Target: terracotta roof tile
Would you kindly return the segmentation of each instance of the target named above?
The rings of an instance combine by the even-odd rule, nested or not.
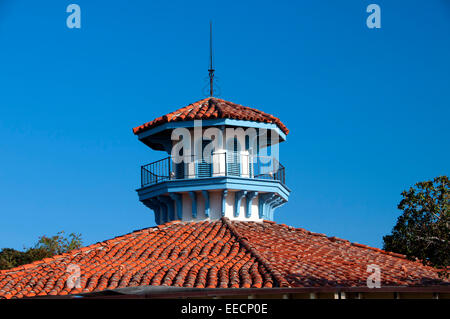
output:
[[[181,121],[203,120],[214,119],[222,119],[226,118],[276,124],[286,135],[290,132],[283,123],[277,118],[271,115],[253,108],[247,107],[217,98],[209,97],[186,106],[168,114],[157,118],[140,126],[134,128],[133,132],[137,134],[165,123]]]
[[[133,286],[154,285],[186,287],[231,288],[292,287],[366,286],[367,266],[372,263],[381,266],[382,285],[397,286],[422,286],[431,284],[448,285],[448,281],[439,280],[436,269],[425,266],[418,262],[407,260],[404,256],[340,239],[310,232],[306,230],[269,222],[260,223],[231,221],[224,219],[218,221],[188,222],[171,222],[152,228],[144,229],[66,253],[12,269],[0,271],[0,298],[17,298],[50,295],[63,295]],[[69,288],[67,281],[70,275],[67,267],[72,264],[79,265],[81,274],[81,288]]]

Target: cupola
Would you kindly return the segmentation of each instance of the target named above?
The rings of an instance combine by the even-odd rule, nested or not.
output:
[[[163,159],[141,166],[141,186],[137,191],[140,201],[154,211],[156,224],[160,224],[174,220],[191,221],[214,220],[226,217],[232,220],[256,221],[273,220],[274,210],[287,202],[290,192],[285,183],[286,175],[285,168],[279,161],[279,144],[285,140],[289,129],[277,118],[262,111],[213,97],[209,97],[157,118],[133,129],[139,140],[154,150],[168,153]]]

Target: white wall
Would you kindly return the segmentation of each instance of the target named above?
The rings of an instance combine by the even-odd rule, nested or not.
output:
[[[225,133],[226,129],[224,129],[222,137],[222,147],[217,148],[213,153],[212,159],[213,165],[213,176],[221,176],[225,175],[226,171],[225,162],[226,164],[226,147],[227,137]],[[240,154],[241,172],[241,177],[249,177],[249,152],[245,150],[245,131],[236,131],[236,136],[240,144],[240,150],[238,153]],[[197,149],[193,146],[201,142],[203,138],[203,134],[197,137],[195,135],[194,129],[189,129],[191,140],[191,155],[196,159],[200,158],[200,154],[197,154]],[[191,162],[185,163],[185,178],[196,178],[195,173],[195,164]],[[173,141],[174,146],[179,141]],[[227,139],[232,139],[229,135]],[[175,170],[175,166],[173,166],[173,171]]]
[[[248,219],[245,215],[247,198],[244,196],[241,201],[239,217],[234,217],[235,194],[235,190],[228,190],[228,194],[226,202],[225,216],[232,220],[263,221],[259,218],[258,205],[258,195],[252,201],[252,214]],[[201,192],[197,192],[197,218],[192,218],[192,203],[188,193],[183,193],[182,197],[183,215],[182,221],[197,221],[207,219],[204,213],[205,201]],[[213,177],[225,175],[226,171],[226,138],[230,139],[230,136],[226,137],[226,128],[222,135],[222,147],[214,151],[212,159],[213,163]],[[249,177],[249,152],[245,150],[245,136],[244,131],[237,131],[236,136],[241,143],[240,149],[241,177]],[[221,218],[222,202],[222,190],[209,192],[210,200],[210,216],[208,219],[212,220]],[[195,163],[190,163],[185,165],[185,178],[196,178],[195,173]],[[196,137],[194,128],[190,128],[191,144],[192,147],[203,139],[204,128],[201,135]],[[196,154],[196,149],[192,148],[192,153],[197,159],[199,154]]]
[[[209,218],[206,218],[204,210],[205,210],[205,201],[201,192],[196,192],[197,196],[197,218],[192,218],[192,201],[188,193],[182,193],[183,221],[216,220],[222,218],[222,191],[209,191],[210,201],[210,214]],[[235,195],[235,191],[229,190],[226,200],[225,216],[231,220],[252,221],[263,221],[259,218],[258,203],[258,195],[252,201],[251,215],[248,219],[246,216],[246,204],[247,198],[244,196],[241,201],[240,209],[240,213],[238,217],[234,216]]]

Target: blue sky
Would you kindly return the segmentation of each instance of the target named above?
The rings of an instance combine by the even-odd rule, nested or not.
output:
[[[396,209],[402,191],[417,182],[449,173],[450,63],[450,2],[446,0],[416,1],[221,1],[110,1],[98,0],[46,1],[0,0],[0,247],[22,248],[33,245],[41,234],[52,235],[59,231],[82,233],[85,245],[154,225],[153,212],[139,202],[135,190],[139,185],[139,166],[161,158],[164,154],[150,150],[132,135],[132,128],[204,97],[202,89],[207,84],[209,19],[214,21],[216,67],[222,98],[241,104],[255,107],[279,117],[291,131],[281,150],[281,161],[287,169],[287,184],[292,190],[289,203],[276,211],[275,221],[378,247],[382,247],[382,236],[390,232],[400,212]],[[79,4],[82,11],[82,28],[78,30],[66,28],[66,7],[71,3]],[[368,29],[366,8],[372,2],[381,6],[381,29]]]

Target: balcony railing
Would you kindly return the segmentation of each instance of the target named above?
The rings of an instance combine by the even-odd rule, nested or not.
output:
[[[199,158],[195,156],[184,157],[177,162],[171,156],[146,165],[141,166],[141,187],[145,187],[151,185],[170,180],[201,178],[225,176],[232,176],[256,179],[263,179],[279,181],[285,185],[285,168],[274,157],[261,156],[257,156],[235,152],[225,152],[221,153],[214,153],[208,158]]]

